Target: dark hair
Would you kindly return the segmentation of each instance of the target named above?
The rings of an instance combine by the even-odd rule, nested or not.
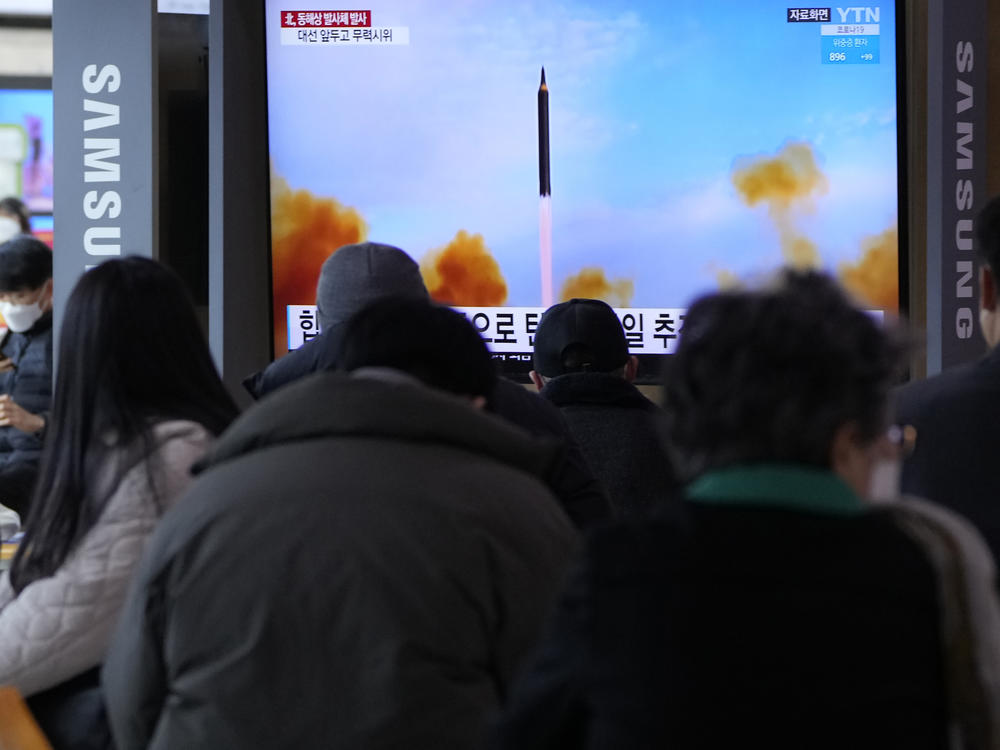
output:
[[[23,233],[31,233],[30,215],[25,203],[17,197],[10,196],[0,199],[0,215],[5,215],[17,220]]]
[[[496,372],[489,351],[475,328],[461,313],[426,301],[389,296],[377,301],[357,313],[347,324],[342,342],[340,361],[341,370],[352,371],[362,367],[388,367],[408,373],[429,386],[455,394],[470,396],[487,396],[492,393],[496,379]]]
[[[975,220],[975,227],[976,247],[979,257],[988,264],[994,275],[1000,278],[1000,196],[996,196],[990,200],[977,216]]]
[[[179,419],[195,421],[218,435],[237,414],[237,408],[220,380],[189,297],[178,276],[158,263],[147,258],[130,257],[105,262],[81,276],[66,304],[61,335],[53,408],[42,457],[39,478],[25,527],[25,536],[13,560],[11,582],[18,593],[33,580],[53,575],[75,545],[95,524],[114,488],[98,478],[110,456],[126,456],[115,467],[119,476],[155,451],[152,429],[157,421]],[[147,465],[152,489],[153,468]]]
[[[53,260],[51,249],[41,241],[31,236],[17,236],[0,245],[0,292],[12,292],[37,289],[52,277]]]
[[[874,440],[888,425],[888,394],[905,350],[902,338],[881,327],[869,314],[855,308],[832,279],[819,273],[786,271],[778,287],[761,291],[729,291],[700,298],[687,311],[678,349],[667,364],[664,397],[672,449],[683,479],[691,479],[704,471],[733,464],[770,461],[799,463],[829,468],[834,434],[843,425],[854,422],[863,440]]]

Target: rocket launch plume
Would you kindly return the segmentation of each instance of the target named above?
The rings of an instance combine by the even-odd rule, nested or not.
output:
[[[827,180],[818,167],[811,146],[806,143],[787,143],[776,156],[745,160],[737,164],[732,175],[732,181],[744,201],[751,206],[764,202],[779,232],[783,257],[789,265],[799,268],[813,268],[820,266],[820,257],[815,244],[796,229],[794,220],[797,211],[801,209],[815,193],[823,193],[827,187]]]
[[[863,254],[860,260],[854,264],[842,263],[838,269],[840,279],[844,286],[864,304],[890,311],[897,311],[899,296],[898,273],[898,230],[895,226],[878,235],[866,238],[862,245]]]
[[[292,304],[311,304],[315,303],[316,287],[322,264],[326,258],[342,246],[363,241],[367,234],[367,226],[357,210],[344,206],[334,199],[318,197],[306,190],[291,190],[282,178],[272,175],[271,183],[272,199],[271,227],[272,245],[273,305],[275,331],[275,355],[279,356],[287,352],[287,325],[286,306]]]
[[[603,300],[613,307],[629,307],[634,293],[634,282],[629,279],[618,279],[611,281],[607,279],[602,269],[594,267],[588,267],[581,270],[577,275],[567,278],[563,284],[560,294],[560,301],[564,301],[574,298],[586,298]]]
[[[540,199],[539,222],[540,259],[542,305],[547,308],[553,304],[551,197],[549,136],[548,107],[548,91],[543,67],[541,71],[541,80],[538,94],[539,172],[539,191]]]
[[[542,301],[542,305],[547,308],[553,304],[552,246],[551,242],[552,230],[551,197],[543,194],[540,198],[539,218],[540,258]]]
[[[456,306],[502,306],[507,300],[507,286],[498,264],[486,246],[482,234],[471,234],[461,229],[447,246],[430,251],[421,261],[421,272],[431,297],[436,301]]]

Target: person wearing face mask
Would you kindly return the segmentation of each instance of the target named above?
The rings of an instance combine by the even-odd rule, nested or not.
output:
[[[42,449],[44,431],[52,397],[52,253],[44,243],[32,237],[20,236],[0,245],[0,313],[7,328],[0,345],[0,503],[25,517],[35,483]]]
[[[944,509],[904,500],[872,502],[880,466],[891,459],[889,393],[905,349],[896,334],[851,305],[833,280],[819,273],[788,272],[770,289],[725,291],[695,301],[687,312],[677,351],[667,365],[663,403],[670,451],[681,483],[680,514],[606,527],[593,533],[563,595],[546,639],[514,691],[493,748],[761,748],[786,749],[999,747],[1000,614],[986,548],[977,534]]]
[[[1000,195],[987,203],[974,221],[975,247],[979,258],[980,330],[989,351],[978,361],[950,368],[936,376],[902,386],[896,394],[897,422],[915,427],[916,437],[913,450],[904,463],[901,481],[903,490],[938,502],[967,517],[984,536],[996,560],[1000,560],[1000,476],[989,448],[996,438],[1000,419],[1000,307]]]

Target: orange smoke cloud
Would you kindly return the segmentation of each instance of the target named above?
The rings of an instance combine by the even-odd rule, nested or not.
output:
[[[576,275],[566,279],[561,289],[560,296],[560,301],[564,301],[574,298],[581,298],[600,299],[615,307],[629,307],[634,291],[634,282],[629,279],[617,279],[613,281],[608,280],[602,269],[590,267],[582,270]]]
[[[734,169],[732,181],[743,200],[751,206],[764,202],[780,234],[782,254],[787,264],[797,268],[814,268],[820,265],[820,257],[815,244],[796,229],[794,220],[797,212],[807,205],[812,195],[824,192],[828,186],[827,179],[818,166],[811,146],[806,143],[787,143],[775,157],[761,157],[739,162]]]
[[[898,307],[899,292],[898,279],[898,232],[895,226],[878,235],[869,237],[862,243],[862,256],[856,264],[843,263],[839,268],[840,279],[844,286],[864,304],[890,311],[896,311]]]
[[[272,176],[271,184],[272,194],[271,232],[272,236],[273,309],[275,328],[275,355],[279,356],[287,352],[287,325],[286,306],[292,304],[311,304],[315,302],[316,287],[322,264],[330,255],[342,246],[363,241],[367,234],[367,226],[357,210],[344,206],[334,199],[318,197],[306,190],[291,190],[283,179]]]
[[[482,234],[470,234],[464,230],[460,230],[447,246],[430,250],[421,262],[421,272],[432,299],[447,304],[461,306],[502,306],[507,299],[508,289],[498,264],[486,246]]]
[[[822,263],[817,247],[810,239],[791,230],[787,231],[782,229],[781,247],[783,256],[787,264],[793,268],[802,269],[818,268]]]
[[[737,289],[741,288],[743,284],[739,277],[734,273],[728,269],[713,265],[708,269],[715,277],[719,289],[723,291]]]

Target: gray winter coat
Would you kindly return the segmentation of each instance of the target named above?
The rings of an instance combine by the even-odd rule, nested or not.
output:
[[[261,401],[221,437],[193,489],[163,521],[140,568],[103,673],[109,714],[119,750],[138,748],[405,748],[466,749],[482,746],[487,722],[505,700],[513,675],[536,639],[576,544],[576,532],[541,480],[555,459],[551,447],[453,397],[413,385],[392,384],[325,373],[306,378]]]

